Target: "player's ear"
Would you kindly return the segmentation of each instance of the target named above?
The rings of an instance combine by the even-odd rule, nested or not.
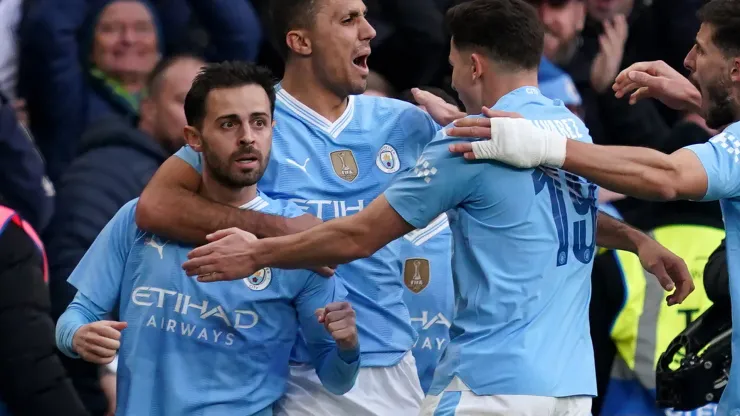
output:
[[[740,57],[733,57],[731,61],[730,72],[730,78],[733,83],[739,83],[740,81]]]
[[[192,148],[197,152],[202,152],[202,140],[200,132],[195,127],[191,126],[184,126],[184,136],[186,144]]]
[[[312,45],[307,33],[305,30],[300,29],[298,30],[293,30],[287,33],[286,38],[286,43],[289,48],[298,55],[307,56],[311,55],[312,51]]]
[[[473,52],[470,56],[471,64],[472,72],[471,70],[472,76],[472,82],[480,79],[485,69],[485,62],[483,56]]]

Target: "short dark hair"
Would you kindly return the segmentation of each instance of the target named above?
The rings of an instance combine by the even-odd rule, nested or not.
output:
[[[536,7],[538,7],[544,4],[554,8],[559,8],[563,7],[567,5],[572,1],[582,2],[585,0],[525,0],[530,4]]]
[[[740,2],[736,0],[712,0],[703,5],[697,13],[698,18],[703,23],[710,24],[714,30],[712,41],[725,55],[732,56],[740,56]]]
[[[147,78],[145,86],[146,88],[146,94],[150,96],[156,93],[162,80],[163,75],[168,69],[181,60],[192,60],[206,62],[202,58],[193,54],[177,54],[160,60],[149,74]]]
[[[277,50],[283,59],[287,59],[289,52],[289,48],[286,43],[286,36],[291,30],[300,29],[308,29],[313,25],[317,4],[317,0],[270,0],[268,12],[270,30],[272,34]]]
[[[446,16],[446,24],[456,47],[460,49],[476,48],[480,49],[496,62],[517,69],[537,69],[544,49],[544,28],[534,7],[523,0],[468,0],[449,9]]]
[[[264,89],[270,101],[271,114],[274,114],[275,101],[276,95],[274,87],[275,80],[271,72],[266,68],[252,63],[236,61],[225,61],[225,62],[205,65],[195,78],[184,102],[184,111],[188,125],[201,128],[206,112],[206,101],[209,93],[214,89],[239,87],[249,85],[258,85]]]

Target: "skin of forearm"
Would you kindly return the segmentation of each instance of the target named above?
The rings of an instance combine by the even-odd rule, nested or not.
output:
[[[149,192],[145,191],[137,207],[136,217],[137,225],[144,230],[175,240],[196,244],[205,243],[207,235],[216,231],[232,227],[236,227],[252,233],[261,238],[285,235],[287,228],[287,222],[285,218],[247,210],[242,210],[211,201],[201,196],[183,189],[168,189]]]
[[[363,227],[354,224],[350,216],[333,220],[315,227],[308,231],[276,238],[263,239],[257,246],[258,248],[252,260],[261,268],[266,267],[274,267],[288,269],[299,269],[317,267],[327,264],[344,264],[360,258],[368,257],[382,247],[363,241]]]
[[[596,245],[603,248],[627,251],[635,253],[637,252],[639,244],[649,238],[646,234],[600,211],[597,220]]]
[[[567,145],[566,158],[563,165],[563,169],[584,177],[610,190],[643,199],[652,200],[670,200],[676,198],[676,191],[671,185],[671,178],[676,178],[676,169],[668,155],[651,149],[619,146],[599,146],[580,142],[573,140],[568,140]]]

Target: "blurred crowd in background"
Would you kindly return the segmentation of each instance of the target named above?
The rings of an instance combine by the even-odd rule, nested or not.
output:
[[[42,266],[37,277],[48,276],[48,291],[24,299],[38,314],[11,318],[4,312],[27,286],[10,283],[2,268],[18,260],[4,254],[0,241],[0,307],[0,402],[27,401],[35,395],[58,394],[59,409],[37,409],[39,414],[64,414],[65,401],[82,403],[91,414],[109,413],[115,400],[115,383],[94,365],[66,358],[53,349],[53,324],[76,294],[66,280],[102,228],[126,202],[138,196],[161,163],[183,145],[182,128],[186,123],[182,104],[193,79],[204,62],[239,60],[258,62],[270,68],[279,79],[282,63],[265,14],[267,0],[0,0],[0,204],[17,211],[44,243],[49,268]],[[713,134],[699,115],[676,112],[651,99],[631,104],[628,98],[616,99],[610,86],[620,70],[637,61],[663,60],[684,75],[683,59],[692,46],[700,24],[695,15],[702,0],[531,0],[546,27],[545,52],[540,70],[540,88],[547,97],[561,100],[585,121],[596,144],[647,146],[665,152],[708,140]],[[724,294],[727,276],[723,254],[709,258],[725,236],[718,203],[651,203],[602,192],[605,208],[652,235],[686,260],[697,283],[697,292],[668,320],[654,309],[664,307],[661,291],[656,300],[636,258],[623,253],[603,253],[595,260],[591,332],[596,350],[600,397],[595,401],[594,414],[609,414],[610,403],[640,402],[654,390],[654,360],[671,339]],[[454,0],[366,0],[369,21],[377,31],[369,64],[371,71],[367,93],[414,102],[411,88],[423,88],[458,106],[455,92],[450,88],[449,39],[443,24],[444,14]],[[704,269],[720,289],[708,296],[703,285]],[[25,330],[34,341],[13,342]]]

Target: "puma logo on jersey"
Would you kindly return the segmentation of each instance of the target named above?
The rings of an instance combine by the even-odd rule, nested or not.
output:
[[[302,165],[293,160],[287,157],[286,162],[287,163],[294,166],[308,174],[306,166],[307,166],[307,164],[310,160],[310,158],[306,158],[306,159]]]
[[[154,237],[153,237],[146,240],[146,245],[155,248],[158,252],[160,259],[163,259],[163,250],[167,243],[167,242],[160,244],[156,241]]]

